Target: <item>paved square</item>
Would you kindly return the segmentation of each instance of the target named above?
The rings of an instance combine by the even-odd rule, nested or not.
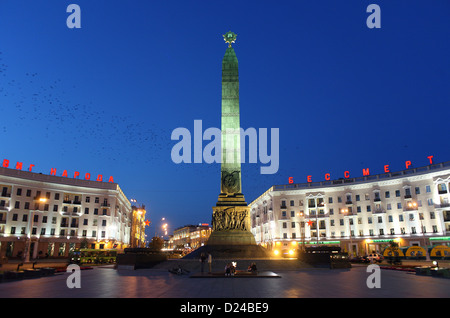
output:
[[[118,270],[106,267],[81,271],[81,288],[68,289],[66,282],[69,273],[58,274],[54,276],[0,283],[0,297],[5,298],[57,298],[61,297],[94,298],[350,298],[354,297],[363,298],[370,298],[377,297],[388,298],[392,297],[445,298],[450,297],[450,279],[420,276],[413,273],[393,270],[381,270],[381,288],[368,288],[366,282],[371,273],[366,272],[366,266],[355,266],[348,270],[311,269],[276,271],[282,278],[235,278],[199,279],[192,278],[188,275],[174,275],[165,270],[148,269],[136,270]]]

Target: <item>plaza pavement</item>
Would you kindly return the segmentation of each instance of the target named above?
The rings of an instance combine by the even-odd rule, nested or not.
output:
[[[381,288],[368,288],[366,282],[371,273],[366,271],[367,265],[353,265],[352,269],[321,269],[305,268],[294,270],[275,270],[281,278],[248,278],[220,277],[213,279],[192,278],[188,275],[175,275],[170,273],[164,268],[131,270],[127,269],[116,269],[112,266],[103,266],[80,271],[81,288],[68,288],[66,283],[69,273],[63,272],[53,276],[4,282],[0,283],[0,298],[160,298],[176,298],[180,299],[213,298],[223,299],[240,298],[250,299],[287,298],[392,298],[448,298],[450,294],[450,279],[433,277],[418,276],[414,273],[402,271],[381,269]],[[199,267],[189,274],[199,273]]]

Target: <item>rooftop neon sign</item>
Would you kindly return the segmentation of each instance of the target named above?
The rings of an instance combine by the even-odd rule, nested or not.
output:
[[[362,170],[363,176],[369,176],[370,172],[369,168],[363,168]],[[406,160],[408,161],[405,161],[405,166],[407,170],[411,167],[412,163],[410,160]],[[327,181],[331,180],[331,176],[330,173],[325,173],[324,176],[325,180]],[[391,172],[388,164],[384,165],[384,172],[387,173]],[[346,179],[350,178],[350,172],[345,170],[344,174],[344,178]],[[430,164],[433,164],[433,155],[427,157],[429,161]],[[313,176],[309,175],[307,177],[307,181],[308,183],[312,182],[312,177]],[[289,184],[295,183],[294,182],[293,177],[289,177],[288,182],[289,180]]]
[[[8,159],[4,159],[2,163],[2,167],[7,168],[11,167],[10,166],[10,162]],[[22,170],[24,165],[23,166],[23,162],[17,162],[15,166],[16,171],[17,170]],[[50,175],[55,176],[57,176],[56,171],[57,173],[57,168],[51,168],[50,171]],[[79,171],[75,171],[73,175],[74,180],[75,179],[80,179],[80,173]],[[99,174],[95,180],[92,181],[104,182],[103,181],[103,175]],[[91,180],[91,174],[89,173],[85,173],[84,176],[84,180]],[[61,174],[61,177],[68,177],[68,172],[67,170],[63,170]],[[28,167],[28,171],[31,172],[35,166],[34,164],[30,164]],[[113,176],[109,176],[108,182],[114,183],[114,181]]]

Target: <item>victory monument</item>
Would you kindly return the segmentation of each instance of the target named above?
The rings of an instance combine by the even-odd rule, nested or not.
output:
[[[220,193],[216,204],[213,208],[212,223],[212,233],[206,245],[191,253],[191,257],[197,256],[201,253],[210,253],[215,257],[268,257],[266,249],[256,244],[254,236],[250,231],[250,208],[246,202],[242,192],[241,171],[240,126],[239,95],[239,80],[238,61],[232,45],[236,40],[237,35],[230,31],[223,35],[225,41],[228,45],[222,63],[222,102],[221,131],[221,166]]]

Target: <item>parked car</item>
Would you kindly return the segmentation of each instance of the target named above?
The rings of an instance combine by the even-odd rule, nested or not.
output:
[[[373,254],[370,254],[366,256],[365,256],[369,262],[374,263],[376,262],[381,263],[383,261],[384,257],[380,254],[376,253],[371,253]]]
[[[357,256],[352,258],[351,257],[350,262],[355,263],[368,263],[370,262],[366,256]]]

